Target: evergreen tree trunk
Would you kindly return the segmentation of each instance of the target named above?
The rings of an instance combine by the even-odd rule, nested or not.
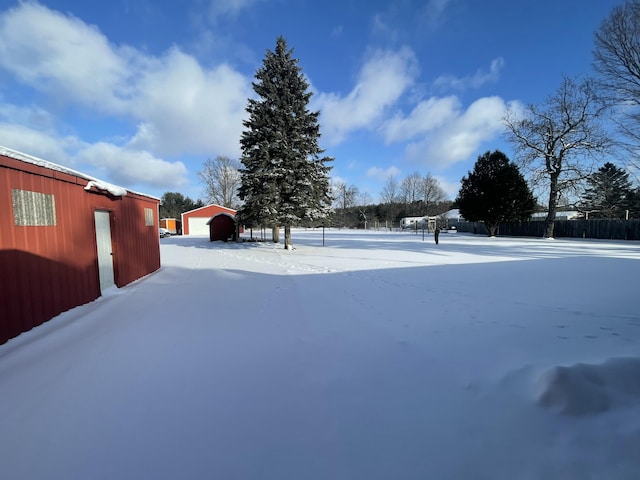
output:
[[[273,226],[272,229],[272,237],[273,243],[279,243],[280,237],[280,230],[278,226]]]
[[[559,195],[558,183],[559,173],[554,172],[550,174],[550,187],[548,207],[548,213],[546,219],[545,218],[544,238],[553,238],[554,232],[554,222],[556,217],[556,213]]]
[[[284,237],[285,235],[284,248],[288,250],[289,250],[293,249],[291,233],[291,226],[289,225],[285,225],[284,230],[285,230]]]

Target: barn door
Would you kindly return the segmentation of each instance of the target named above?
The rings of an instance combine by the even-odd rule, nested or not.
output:
[[[97,210],[94,213],[95,217],[95,221],[99,274],[100,288],[102,293],[106,289],[115,285],[114,278],[113,254],[110,225],[110,212]]]

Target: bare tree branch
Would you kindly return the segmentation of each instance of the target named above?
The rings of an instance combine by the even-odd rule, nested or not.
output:
[[[623,161],[629,165],[640,167],[640,0],[631,0],[614,8],[609,17],[604,20],[595,35],[595,42],[593,56],[598,85],[608,105],[612,110],[614,123],[617,125],[621,138],[618,143]]]
[[[204,195],[208,203],[214,203],[228,208],[237,209],[240,203],[237,192],[241,184],[241,177],[239,171],[240,163],[225,156],[217,156],[215,160],[209,159],[205,161],[202,169],[197,173],[204,187]]]

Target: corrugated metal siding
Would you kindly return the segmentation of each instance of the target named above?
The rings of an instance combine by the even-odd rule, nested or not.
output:
[[[69,309],[100,297],[94,218],[95,209],[111,211],[116,286],[123,286],[158,269],[160,265],[158,230],[158,201],[141,195],[129,194],[124,197],[110,198],[100,193],[91,193],[84,191],[87,180],[0,156],[0,273],[0,344],[13,337],[36,326]],[[55,197],[56,226],[14,226],[11,198],[12,188],[50,194]],[[144,207],[154,209],[154,226],[144,226]]]
[[[122,198],[122,202],[119,208],[113,211],[111,218],[114,255],[115,280],[117,286],[121,287],[160,268],[158,202],[132,193]],[[154,221],[152,226],[146,226],[144,208],[152,208]]]

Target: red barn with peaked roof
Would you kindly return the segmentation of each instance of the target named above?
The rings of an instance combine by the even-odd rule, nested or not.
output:
[[[210,230],[209,223],[212,218],[221,213],[225,213],[235,218],[236,211],[216,204],[212,204],[207,206],[201,207],[181,214],[182,220],[183,235],[210,235]]]
[[[49,320],[60,313],[98,298],[106,288],[124,286],[158,269],[160,265],[158,211],[159,199],[109,184],[71,169],[0,146],[0,272],[0,344]]]

